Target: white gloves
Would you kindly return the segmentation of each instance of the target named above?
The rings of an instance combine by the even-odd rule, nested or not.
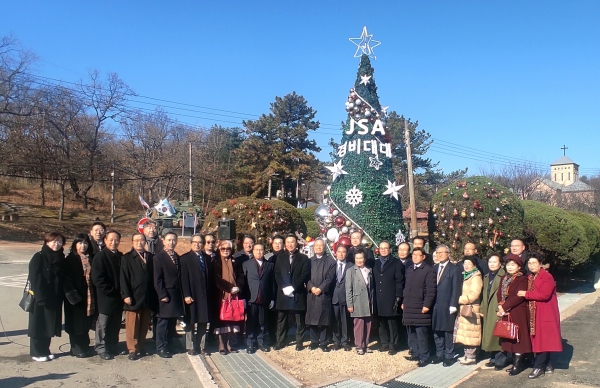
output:
[[[232,289],[232,293],[234,294],[239,293],[240,289],[237,287],[233,287]]]
[[[450,306],[449,309],[450,314],[453,314],[457,312],[457,308],[452,306]]]
[[[285,295],[289,297],[293,297],[293,293],[294,289],[292,286],[286,286],[288,287],[284,287],[282,290],[284,294]]]
[[[272,300],[269,305],[269,309],[272,309],[274,306],[275,301],[273,300]]]

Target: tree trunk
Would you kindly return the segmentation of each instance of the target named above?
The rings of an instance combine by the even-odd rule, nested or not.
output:
[[[45,206],[45,181],[42,173],[40,181],[41,199],[41,206]]]
[[[59,185],[60,185],[61,200],[60,204],[59,215],[59,221],[63,221],[64,217],[65,197],[65,184],[62,180]]]

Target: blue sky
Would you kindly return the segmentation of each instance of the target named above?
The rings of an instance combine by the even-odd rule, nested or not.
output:
[[[567,155],[581,165],[581,175],[600,174],[600,161],[597,150],[600,137],[600,1],[383,1],[379,2],[335,1],[162,1],[4,1],[0,18],[0,35],[12,34],[41,58],[35,67],[38,75],[73,82],[85,77],[88,69],[116,73],[140,95],[194,105],[195,112],[166,109],[196,117],[172,116],[183,122],[203,126],[239,126],[242,119],[253,119],[266,112],[274,98],[294,91],[304,96],[317,112],[322,127],[313,136],[322,147],[321,160],[328,160],[328,138],[342,138],[339,123],[347,118],[343,105],[354,82],[359,58],[353,58],[355,47],[347,38],[360,36],[363,25],[383,44],[376,48],[375,77],[381,104],[420,123],[432,136],[434,144],[427,155],[446,171],[467,167],[476,175],[484,165],[529,161],[544,172],[548,164],[562,155],[561,146],[568,145]]]

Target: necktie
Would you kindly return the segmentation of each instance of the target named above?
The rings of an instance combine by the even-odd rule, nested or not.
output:
[[[169,255],[171,259],[177,270],[179,270],[179,263],[177,259],[176,254],[173,252],[168,252]]]
[[[203,260],[201,255],[198,255],[199,262],[202,270],[205,274],[205,264]]]
[[[337,278],[338,282],[342,282],[341,281],[343,273],[343,264],[341,263],[339,263],[337,273]]]
[[[293,260],[294,256],[293,258],[293,254],[290,254],[289,258],[290,266],[292,264]]]
[[[439,283],[443,270],[445,266],[446,265],[440,265],[439,268],[437,278],[437,283]]]

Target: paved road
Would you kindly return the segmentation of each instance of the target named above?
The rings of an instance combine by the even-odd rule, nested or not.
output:
[[[574,315],[562,322],[563,352],[559,355],[555,355],[552,360],[556,369],[554,375],[549,375],[533,380],[528,380],[529,369],[517,376],[509,377],[505,371],[481,370],[473,377],[459,386],[463,388],[500,387],[521,387],[526,388],[551,387],[600,387],[600,368],[598,364],[600,357],[600,306],[600,298],[594,303],[583,308]]]
[[[104,361],[96,357],[85,359],[76,359],[68,355],[70,348],[67,334],[63,332],[63,336],[52,340],[51,350],[60,357],[52,361],[43,363],[33,362],[29,355],[29,341],[27,334],[28,315],[21,310],[18,305],[26,278],[27,264],[32,255],[39,250],[40,244],[0,243],[0,319],[2,324],[0,328],[0,388],[37,387],[51,388],[58,387],[140,387],[148,388],[159,387],[197,387],[201,386],[186,354],[179,354],[169,360],[164,360],[152,355],[137,361],[129,361],[126,356],[118,356],[115,360]],[[153,353],[154,342],[150,341],[147,345],[147,350]],[[124,345],[124,330],[122,330],[121,344]]]

